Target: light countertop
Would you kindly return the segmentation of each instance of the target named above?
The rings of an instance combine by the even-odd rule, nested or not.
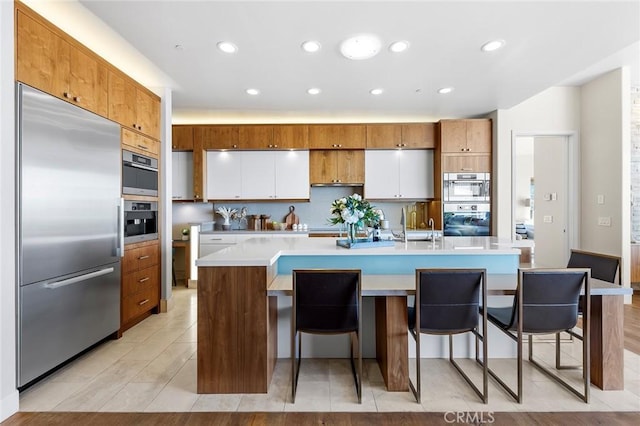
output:
[[[512,247],[506,242],[493,237],[444,237],[441,241],[431,242],[421,241],[397,242],[391,247],[384,247],[349,249],[337,247],[335,238],[264,238],[257,237],[208,255],[197,260],[196,265],[201,267],[212,266],[271,266],[282,256],[403,256],[418,256],[433,255],[437,256],[458,255],[520,255],[520,250]]]

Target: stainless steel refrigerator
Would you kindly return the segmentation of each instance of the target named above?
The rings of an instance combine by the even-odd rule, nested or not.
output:
[[[18,361],[17,366],[18,388],[23,387],[118,330],[120,321],[120,262],[123,246],[120,172],[121,168],[120,127],[115,123],[28,86],[17,84],[17,233]]]

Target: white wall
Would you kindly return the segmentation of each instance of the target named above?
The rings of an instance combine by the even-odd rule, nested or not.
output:
[[[516,175],[514,180],[515,184],[514,192],[515,196],[514,217],[516,223],[529,223],[533,224],[533,219],[530,214],[530,204],[529,206],[531,180],[534,176],[534,138],[528,136],[517,138],[515,145],[515,155],[514,153]]]
[[[18,410],[18,393],[16,389],[15,294],[15,202],[14,127],[14,41],[13,2],[0,1],[0,68],[0,234],[0,422]]]
[[[494,121],[494,148],[493,169],[497,182],[493,188],[496,195],[493,205],[497,226],[496,233],[498,237],[511,239],[514,233],[511,224],[511,213],[512,209],[511,200],[512,135],[561,134],[576,132],[580,131],[580,87],[552,87],[508,110],[497,110],[490,116]]]
[[[581,150],[582,181],[581,224],[581,248],[616,255],[623,256],[623,282],[629,285],[630,279],[630,262],[625,260],[630,259],[630,164],[629,160],[630,144],[630,81],[628,69],[618,69],[593,80],[582,87],[581,114],[582,121],[581,128],[582,141]],[[598,217],[611,217],[611,226],[598,226]],[[597,195],[604,195],[604,204],[597,204]]]

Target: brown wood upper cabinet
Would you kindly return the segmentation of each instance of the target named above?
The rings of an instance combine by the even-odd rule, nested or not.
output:
[[[203,125],[194,127],[194,146],[198,145],[199,142],[204,150],[229,149],[239,149],[239,130],[238,126],[226,125],[210,125],[212,126]]]
[[[308,125],[309,141],[309,149],[364,149],[366,146],[366,126],[354,124],[334,125],[322,125]]]
[[[160,151],[160,143],[157,141],[140,134],[132,131],[126,128],[121,128],[121,141],[124,148],[144,155],[148,155],[154,157],[159,157]]]
[[[21,10],[17,10],[17,40],[16,79],[29,85],[103,116],[107,116],[107,67],[83,47],[75,44],[72,39],[66,40],[46,26],[44,21],[28,15]]]
[[[273,141],[273,126],[269,125],[239,125],[238,146],[242,149],[254,149],[259,150],[276,148]]]
[[[194,144],[194,126],[173,125],[172,128],[172,150],[179,151],[192,151]]]
[[[487,119],[470,119],[466,120],[442,120],[439,122],[440,130],[440,140],[442,153],[491,153],[492,135],[492,129],[491,120]]]
[[[392,149],[396,148],[417,149],[431,149],[435,148],[435,123],[408,123],[404,124],[370,124],[366,125],[366,149]]]
[[[108,117],[124,126],[136,130],[156,139],[160,140],[160,102],[158,98],[149,93],[135,82],[125,75],[115,70],[109,70],[109,113]]]
[[[273,140],[274,148],[279,149],[309,149],[308,130],[308,126],[300,124],[301,125],[273,125]]]
[[[311,150],[309,154],[309,162],[310,184],[315,185],[358,184],[364,184],[365,171],[364,150],[348,150],[330,149],[328,150]]]

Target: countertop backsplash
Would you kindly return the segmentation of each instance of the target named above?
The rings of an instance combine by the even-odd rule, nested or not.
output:
[[[309,202],[245,202],[173,203],[173,237],[178,240],[181,235],[181,229],[187,227],[189,223],[215,221],[217,225],[221,225],[223,221],[222,217],[214,212],[217,207],[222,206],[239,210],[243,207],[247,207],[247,215],[263,214],[270,215],[270,221],[284,222],[286,216],[289,212],[289,206],[293,205],[301,224],[306,223],[310,230],[339,228],[328,222],[330,206],[335,199],[348,196],[354,193],[363,194],[363,187],[352,187],[328,186],[326,187],[311,187]],[[401,208],[410,203],[392,202],[376,202],[375,200],[370,203],[376,208],[382,209],[392,229],[400,230]],[[249,221],[240,223],[232,220],[232,229],[246,229]]]

